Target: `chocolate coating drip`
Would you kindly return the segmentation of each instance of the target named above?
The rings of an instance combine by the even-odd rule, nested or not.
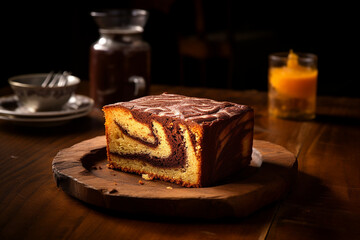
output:
[[[147,96],[127,102],[120,102],[113,105],[119,105],[134,110],[145,112],[159,116],[174,117],[187,121],[192,121],[200,124],[220,120],[227,119],[235,115],[243,113],[251,110],[249,106],[226,102],[221,102],[209,99],[189,97],[180,95],[164,93],[160,95]]]

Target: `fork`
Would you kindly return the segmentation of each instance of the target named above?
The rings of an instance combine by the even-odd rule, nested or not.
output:
[[[43,82],[42,82],[41,86],[44,87],[56,87],[54,86],[60,87],[65,86],[67,83],[67,76],[70,74],[66,71],[65,71],[62,73],[59,72],[59,73],[54,74],[54,71],[51,71],[47,76]]]

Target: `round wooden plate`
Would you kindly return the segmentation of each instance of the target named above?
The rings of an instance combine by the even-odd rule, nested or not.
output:
[[[137,175],[118,171],[107,168],[105,136],[100,136],[81,142],[59,152],[55,157],[52,164],[52,168],[56,184],[68,194],[85,202],[91,204],[118,212],[141,215],[186,217],[205,218],[210,219],[224,217],[244,217],[266,205],[282,198],[289,189],[296,175],[296,159],[293,154],[281,146],[266,141],[254,140],[253,160],[257,163],[262,163],[260,167],[249,167],[236,177],[216,186],[203,188],[187,188],[174,184],[157,180],[146,181]]]

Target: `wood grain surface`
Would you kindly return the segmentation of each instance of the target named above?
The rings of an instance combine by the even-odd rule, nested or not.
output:
[[[188,188],[158,180],[146,181],[140,176],[110,169],[106,165],[106,143],[105,136],[99,136],[79,143],[69,148],[60,151],[53,160],[52,167],[55,180],[58,186],[70,195],[90,204],[116,211],[142,215],[201,218],[210,219],[228,217],[244,217],[268,204],[280,199],[288,191],[296,176],[296,168],[292,168],[296,160],[294,155],[281,146],[264,141],[254,140],[254,151],[253,158],[254,162],[262,163],[261,167],[249,167],[233,178],[212,187],[200,188]]]
[[[317,102],[317,118],[311,121],[292,121],[270,117],[267,113],[267,92],[196,88],[174,86],[152,85],[151,94],[166,92],[231,101],[252,106],[255,111],[255,139],[268,141],[286,148],[297,157],[298,174],[296,183],[285,198],[268,205],[242,219],[212,220],[190,220],[161,218],[154,216],[140,217],[133,214],[116,214],[83,202],[71,196],[56,186],[52,171],[52,161],[59,151],[70,147],[80,142],[104,134],[104,119],[101,111],[95,108],[89,116],[73,120],[67,124],[51,128],[27,127],[0,121],[0,239],[182,239],[357,239],[360,235],[360,117],[360,98],[329,97],[319,96]],[[78,90],[78,94],[86,94],[88,90],[85,81]],[[0,89],[0,96],[11,94],[11,89]]]

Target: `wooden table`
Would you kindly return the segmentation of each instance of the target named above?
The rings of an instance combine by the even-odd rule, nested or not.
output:
[[[130,215],[115,214],[92,206],[71,197],[56,186],[51,169],[52,160],[59,150],[69,147],[81,141],[104,134],[103,118],[101,110],[94,109],[89,116],[74,120],[62,126],[47,128],[39,128],[25,127],[0,121],[0,239],[172,239],[359,239],[360,232],[360,98],[318,97],[317,119],[304,122],[278,119],[267,116],[267,96],[265,92],[242,91],[166,86],[154,85],[150,93],[157,94],[165,91],[169,92],[236,102],[253,106],[256,112],[255,139],[266,140],[285,147],[298,158],[298,175],[297,182],[285,199],[269,205],[242,219],[225,219],[208,221],[187,219],[159,219],[155,217],[141,217]],[[0,95],[8,94],[10,89],[1,89]],[[81,87],[80,92],[87,93],[86,85]]]

